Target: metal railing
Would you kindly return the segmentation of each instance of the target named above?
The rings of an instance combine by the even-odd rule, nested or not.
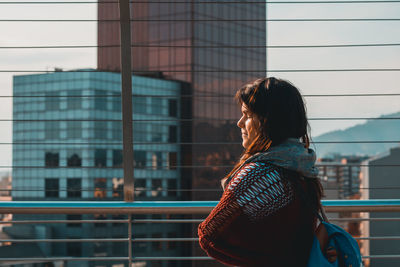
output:
[[[120,257],[45,257],[28,257],[18,258],[12,257],[0,259],[0,267],[8,264],[59,261],[121,261],[130,263],[140,261],[184,261],[213,260],[208,256],[176,256],[168,257],[164,256],[140,257],[135,256],[132,250],[133,243],[140,242],[152,243],[157,242],[197,242],[198,237],[170,237],[142,238],[133,236],[133,229],[135,224],[175,224],[179,223],[190,224],[197,224],[201,222],[202,218],[190,219],[186,218],[180,219],[133,219],[134,216],[146,214],[181,215],[207,215],[217,203],[216,201],[137,201],[133,202],[111,201],[104,201],[100,202],[90,201],[73,202],[69,201],[62,202],[38,201],[5,201],[0,203],[0,214],[81,214],[126,214],[127,219],[89,220],[84,219],[78,220],[18,220],[0,221],[0,227],[4,225],[49,224],[82,224],[86,223],[105,224],[127,224],[127,237],[113,238],[87,238],[73,239],[69,238],[57,239],[6,238],[0,239],[0,244],[25,243],[76,243],[121,242],[128,245],[128,255]],[[400,212],[400,199],[381,199],[377,200],[323,200],[323,205],[328,213],[343,212],[390,212]],[[377,218],[362,217],[358,218],[334,218],[330,220],[339,222],[348,221],[352,222],[373,221],[400,221],[400,218]],[[357,240],[399,240],[400,236],[357,236]],[[399,259],[400,255],[363,255],[363,259]]]

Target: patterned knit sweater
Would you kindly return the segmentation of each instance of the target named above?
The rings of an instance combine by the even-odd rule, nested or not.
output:
[[[295,188],[286,178],[283,169],[267,163],[260,162],[246,163],[229,183],[219,203],[199,226],[198,230],[200,246],[212,257],[224,264],[234,266],[268,266],[272,267],[287,266],[294,266],[298,267],[305,266],[307,261],[312,242],[313,232],[315,225],[315,219],[310,210],[297,195]]]

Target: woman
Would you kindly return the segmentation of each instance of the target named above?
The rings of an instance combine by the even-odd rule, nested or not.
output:
[[[219,203],[199,226],[198,231],[200,245],[210,256],[227,265],[238,266],[306,266],[313,239],[313,235],[316,225],[315,213],[320,210],[320,203],[322,188],[317,176],[318,171],[315,165],[315,152],[309,148],[308,125],[304,103],[298,89],[289,82],[274,78],[265,78],[246,85],[236,93],[236,98],[241,106],[242,116],[236,125],[241,129],[244,152],[237,164],[222,182],[224,193]]]

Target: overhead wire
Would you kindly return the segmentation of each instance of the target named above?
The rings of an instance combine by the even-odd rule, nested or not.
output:
[[[291,4],[378,4],[399,3],[400,0],[346,0],[329,0],[325,1],[223,1],[219,2],[215,1],[194,1],[190,4],[221,4],[225,5],[234,4]],[[47,1],[32,1],[34,2],[26,1],[4,1],[0,3],[0,4],[15,5],[22,4],[26,5],[27,4],[85,4],[118,4],[118,1]],[[130,3],[135,4],[173,4],[187,4],[187,1],[130,1]]]
[[[245,48],[258,48],[281,49],[306,48],[336,48],[359,47],[381,47],[400,46],[400,43],[373,43],[369,44],[339,44],[317,45],[258,45],[150,45],[132,44],[131,47],[143,48],[208,48],[212,49],[223,48],[236,48],[240,49]],[[115,45],[62,45],[40,46],[0,46],[0,49],[56,49],[95,48],[116,48],[121,46],[117,44]]]

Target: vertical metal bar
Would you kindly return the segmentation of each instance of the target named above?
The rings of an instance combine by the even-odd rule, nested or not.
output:
[[[130,18],[130,9],[129,0],[119,0],[120,22],[121,50],[121,67],[122,89],[122,113],[123,135],[123,158],[124,180],[124,200],[132,203],[134,195],[133,159],[133,136],[132,113],[132,82],[131,59],[131,41]]]
[[[131,267],[132,265],[132,233],[132,215],[130,214],[128,214],[128,233],[129,237],[128,249],[129,262],[128,266]]]
[[[269,4],[265,3],[265,29],[266,33],[265,38],[266,38],[265,42],[266,48],[265,54],[266,58],[266,66],[265,77],[268,77],[268,20],[268,5]]]

